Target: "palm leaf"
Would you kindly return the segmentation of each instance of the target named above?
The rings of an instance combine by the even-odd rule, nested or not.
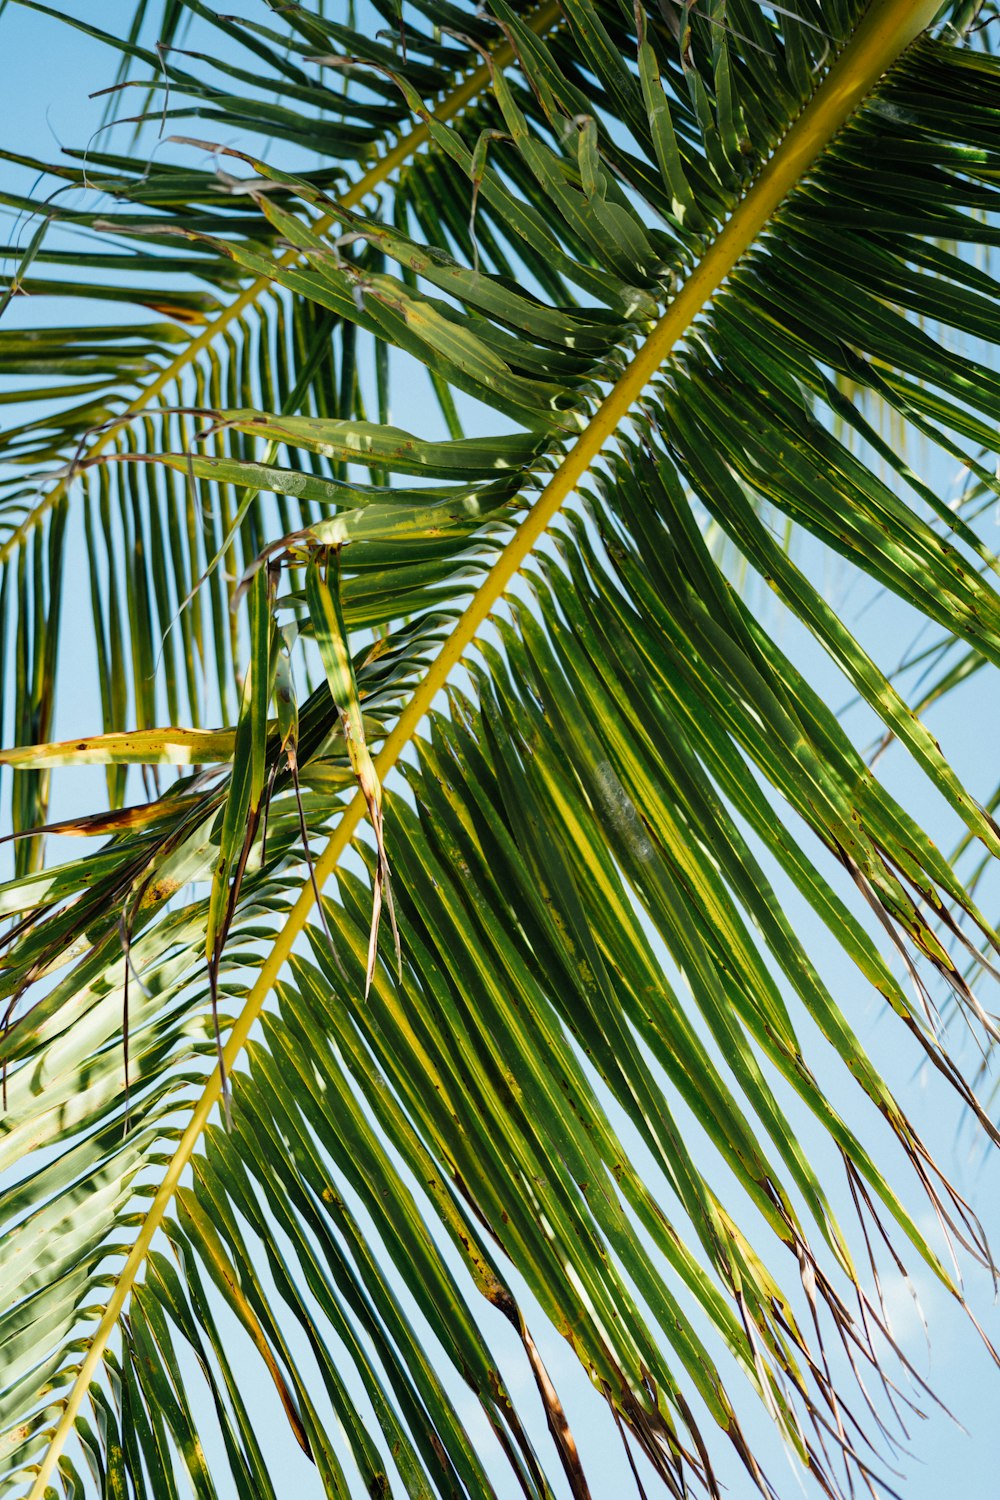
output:
[[[295,297],[287,305],[272,297],[270,273],[242,285],[228,255],[197,254],[193,259],[139,251],[126,237],[153,215],[163,229],[218,227],[219,178],[213,170],[149,172],[143,158],[87,154],[87,166],[56,170],[70,185],[93,184],[140,205],[140,214],[65,213],[9,194],[4,201],[22,210],[44,207],[46,222],[109,231],[119,253],[93,257],[119,278],[116,295],[179,321],[88,330],[47,329],[4,336],[0,358],[7,373],[91,378],[75,392],[87,398],[51,412],[57,387],[30,385],[19,393],[47,403],[42,415],[5,432],[5,449],[13,464],[1,499],[0,565],[9,568],[31,547],[37,554],[35,628],[28,628],[23,649],[38,660],[14,699],[14,739],[44,739],[53,720],[54,700],[32,701],[31,677],[53,683],[58,603],[49,607],[45,529],[55,530],[50,554],[58,553],[66,495],[81,463],[110,448],[125,455],[189,445],[190,419],[172,409],[192,404],[268,407],[278,397],[294,410],[364,419],[353,324],[333,329],[323,309]],[[215,490],[201,518],[190,503],[189,475],[186,469],[164,489],[141,468],[104,471],[89,485],[86,514],[93,568],[91,591],[106,730],[130,713],[137,728],[157,723],[160,704],[176,722],[182,706],[197,720],[207,687],[232,708],[232,679],[241,669],[239,641],[227,607],[230,593],[214,569],[210,587],[182,608],[217,557],[236,579],[256,554],[264,540],[252,506],[237,507],[227,485]],[[446,120],[481,89],[489,75],[483,63],[450,88],[471,47],[444,49],[427,40],[435,66],[422,65],[414,33],[408,42],[413,75],[431,92],[447,90],[436,114]],[[345,187],[344,207],[361,201],[427,140],[427,126],[407,129],[358,181]],[[87,24],[73,22],[161,73],[170,87],[193,94],[192,106],[211,88],[171,61]],[[353,126],[349,160],[372,151],[388,129],[406,120],[405,104],[379,107]],[[104,285],[16,276],[18,289],[32,296],[107,297]],[[47,780],[24,778],[14,825],[20,830],[45,820]],[[268,222],[242,212],[247,198],[235,193],[225,218],[238,233],[274,243]],[[301,91],[303,104],[351,112],[351,101],[316,85]],[[215,295],[171,285],[195,273],[201,282],[241,290],[222,304]],[[241,33],[260,57],[282,77],[288,68],[273,47]],[[239,439],[223,428],[212,446],[218,457],[242,455]],[[282,523],[314,515],[309,502],[278,502]],[[77,247],[51,251],[76,266],[81,263]],[[19,848],[20,867],[39,857],[27,842]],[[125,781],[109,776],[109,794],[120,802]],[[253,119],[276,139],[288,137],[278,126],[269,131],[268,117]],[[135,286],[132,277],[154,275],[156,290]],[[162,651],[164,697],[153,686]],[[551,26],[554,10],[542,10],[534,24]],[[224,35],[243,29],[221,22]]]
[[[165,364],[170,335],[137,324],[130,353],[98,331],[63,350],[58,329],[40,338],[46,374],[95,376],[95,404],[47,389],[42,419],[17,431],[4,507],[14,710],[18,832],[42,818],[50,768],[104,760],[111,804],[96,854],[47,869],[26,852],[0,900],[15,919],[5,944],[5,1283],[2,1485],[83,1493],[71,1433],[100,1493],[174,1494],[180,1468],[200,1495],[281,1493],[238,1379],[236,1327],[249,1338],[324,1493],[493,1494],[495,1466],[454,1399],[464,1380],[523,1494],[589,1493],[582,1461],[521,1304],[560,1331],[668,1493],[719,1492],[712,1429],[727,1436],[760,1491],[773,1493],[739,1412],[749,1382],[822,1493],[882,1479],[823,1338],[834,1334],[859,1377],[872,1370],[891,1409],[891,1331],[856,1262],[890,1227],[957,1297],[960,1291],[863,1126],[834,1106],[816,1058],[834,1055],[884,1122],[957,1249],[990,1264],[981,1228],[878,1072],[788,912],[794,889],[995,1142],[997,1132],[940,1035],[933,987],[946,985],[987,1041],[995,1029],[947,940],[999,947],[975,893],[862,756],[827,703],[733,585],[733,559],[763,578],[991,860],[1000,835],[922,722],[775,534],[774,517],[793,523],[992,667],[1000,651],[995,562],[973,517],[947,507],[846,393],[866,391],[926,441],[968,456],[982,485],[998,407],[990,272],[966,251],[994,244],[997,65],[929,3],[637,9],[578,0],[530,16],[495,0],[493,21],[428,0],[391,42],[298,7],[273,27],[217,21],[221,83],[168,57],[169,119],[194,116],[322,151],[333,168],[294,172],[247,151],[217,157],[251,176],[229,202],[212,174],[109,156],[96,162],[126,206],[71,220],[120,245],[130,271],[204,266],[223,303]],[[65,519],[77,503],[105,553],[89,576],[105,696],[103,735],[50,744]],[[553,1454],[534,1445],[474,1305],[477,1290],[511,1327],[545,1410]],[[386,398],[425,366],[449,436],[393,427]],[[197,767],[125,818],[123,760],[171,758]],[[847,1177],[837,1195],[800,1138],[792,1094],[826,1136]],[[377,910],[391,864],[401,939],[398,962],[378,959]],[[211,574],[162,662],[163,697],[152,686],[158,636],[206,568]],[[294,102],[264,106],[234,48],[240,42]],[[340,60],[354,56],[346,91],[319,84],[300,59]],[[222,730],[184,726],[208,680],[215,683]],[[222,1440],[210,1463],[201,1440],[206,1389]],[[476,69],[435,109],[434,97],[470,58]],[[131,38],[120,50],[149,68],[161,61]],[[893,973],[894,953],[916,982],[913,1000]],[[31,368],[14,334],[9,369]],[[230,1121],[213,1116],[229,1080]],[[381,148],[367,175],[343,174]]]

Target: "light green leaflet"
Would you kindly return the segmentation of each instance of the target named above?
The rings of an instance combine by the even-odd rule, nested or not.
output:
[[[377,943],[383,899],[387,907],[396,949],[397,964],[401,967],[400,943],[392,894],[390,870],[385,844],[381,783],[367,745],[356,680],[340,599],[340,571],[339,548],[320,549],[310,557],[306,571],[306,591],[311,625],[318,645],[331,696],[340,719],[350,765],[366,803],[377,846],[377,860],[373,883],[373,903],[365,983],[366,996],[370,988],[377,958]]]

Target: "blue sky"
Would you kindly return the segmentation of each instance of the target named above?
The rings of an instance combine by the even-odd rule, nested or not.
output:
[[[929,1356],[921,1319],[901,1278],[888,1276],[885,1289],[899,1339],[921,1373],[929,1375],[936,1393],[968,1429],[967,1435],[939,1409],[927,1405],[927,1420],[913,1422],[905,1480],[898,1486],[905,1500],[934,1500],[954,1492],[973,1500],[988,1500],[997,1493],[1000,1429],[996,1416],[1000,1377],[971,1325],[927,1275],[914,1271],[914,1283],[931,1332]],[[99,123],[104,104],[88,100],[87,93],[113,81],[115,64],[103,49],[47,17],[9,6],[0,20],[5,69],[4,148],[55,157],[61,145],[83,145]],[[1000,1247],[1000,1173],[996,1153],[987,1161],[946,1087],[919,1067],[917,1057],[820,928],[803,912],[800,930],[875,1058],[950,1174],[973,1200],[996,1247]],[[633,1493],[614,1428],[595,1402],[568,1347],[553,1335],[543,1335],[540,1313],[531,1324],[568,1411],[598,1500]],[[931,723],[958,770],[983,800],[997,783],[997,708],[977,678],[932,715]],[[914,634],[913,618],[830,566],[827,590],[884,666],[903,656]],[[67,623],[62,665],[70,687],[62,696],[57,733],[76,734],[101,727],[91,652],[78,646]],[[909,805],[949,845],[946,823],[911,768],[891,752],[883,769]],[[798,1485],[753,1398],[741,1404],[749,1427],[769,1456],[768,1470],[784,1496],[799,1493]],[[817,653],[785,621],[781,644],[807,663],[830,702],[847,701],[848,691]],[[438,420],[422,387],[396,391],[393,419],[417,431]],[[101,774],[67,773],[60,783],[60,812],[81,811],[101,789]],[[1000,1324],[988,1279],[969,1270],[969,1302],[993,1340],[1000,1343]],[[277,1426],[271,1438],[287,1456],[288,1494],[311,1496],[319,1487]],[[109,29],[126,25],[133,7],[122,0],[107,0],[99,7],[77,6]],[[720,1445],[720,1469],[738,1500],[753,1493],[749,1481]],[[250,1397],[265,1418],[269,1393],[265,1376],[248,1363]],[[515,1394],[534,1399],[514,1348],[505,1352]],[[857,1096],[840,1077],[831,1077],[830,1092],[845,1112],[858,1110]],[[909,1206],[926,1222],[920,1195],[901,1172],[899,1179]],[[832,1162],[830,1192],[839,1203],[844,1195]],[[932,479],[944,490],[953,476],[935,466]],[[859,714],[855,720],[862,743],[871,729]],[[63,620],[76,617],[71,594]],[[255,13],[254,0],[243,0],[240,10]],[[540,1447],[545,1441],[539,1419],[535,1427]],[[970,1068],[975,1062],[967,1048],[963,1059]]]

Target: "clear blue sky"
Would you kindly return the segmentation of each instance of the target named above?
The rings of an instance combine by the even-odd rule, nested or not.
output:
[[[929,1419],[911,1424],[911,1454],[899,1492],[908,1500],[934,1500],[959,1492],[968,1500],[991,1500],[1000,1490],[1000,1377],[970,1325],[929,1279],[916,1270],[914,1279],[930,1329],[930,1357],[919,1317],[900,1278],[887,1278],[887,1294],[900,1340],[921,1373],[929,1373],[936,1393],[969,1430],[966,1436],[947,1416],[925,1403]],[[113,81],[115,62],[100,47],[48,18],[10,6],[0,19],[4,64],[4,122],[0,136],[4,148],[55,157],[61,145],[82,145],[99,122],[103,105],[88,100],[87,93]],[[1000,1251],[1000,1169],[995,1154],[987,1163],[947,1089],[919,1070],[917,1057],[816,924],[804,913],[799,926],[815,958],[835,985],[856,1027],[943,1163],[973,1201]],[[634,1493],[612,1426],[592,1397],[569,1349],[552,1334],[538,1339],[569,1413],[598,1500]],[[933,715],[932,725],[962,775],[981,798],[988,797],[998,777],[996,696],[985,696],[978,678]],[[844,598],[847,617],[885,666],[900,658],[912,638],[913,620],[885,601],[872,600],[870,590],[834,569],[827,580],[833,599]],[[72,639],[73,596],[64,612],[63,689],[57,733],[75,734],[100,728],[91,654]],[[948,844],[949,834],[914,773],[890,753],[885,768],[919,816]],[[797,1483],[751,1398],[742,1405],[748,1424],[769,1456],[768,1471],[784,1496],[799,1494]],[[806,660],[832,702],[846,701],[848,694],[825,663],[786,626],[782,644]],[[64,773],[59,792],[61,812],[82,811],[91,795],[100,796],[101,774]],[[970,1302],[993,1340],[1000,1343],[1000,1321],[986,1277],[969,1272]],[[393,419],[418,430],[437,420],[418,391],[396,392]],[[109,29],[125,27],[133,9],[125,0],[105,0],[99,7],[78,0],[78,9]],[[286,1494],[305,1497],[319,1492],[308,1468],[289,1445]],[[720,1446],[720,1468],[737,1500],[752,1493],[750,1482]],[[836,1102],[856,1116],[859,1096],[835,1075],[829,1085]],[[512,1386],[531,1403],[522,1365],[509,1350]],[[250,1397],[263,1413],[268,1411],[269,1390],[262,1370]],[[900,1174],[908,1202],[926,1219],[919,1196]],[[241,12],[264,11],[251,0],[242,0]],[[286,1451],[283,1430],[275,1427],[274,1440]],[[543,1331],[540,1313],[531,1320],[537,1337]],[[842,1203],[839,1182],[831,1181],[831,1194]],[[950,475],[935,471],[934,480],[945,486]],[[546,1445],[539,1419],[535,1426],[540,1446]],[[257,1381],[256,1366],[248,1365],[248,1381]],[[127,127],[118,138],[127,145]]]

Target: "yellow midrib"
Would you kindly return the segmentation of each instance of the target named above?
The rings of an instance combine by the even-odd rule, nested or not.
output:
[[[383,780],[396,764],[447,678],[564,502],[641,393],[647,383],[788,195],[802,180],[832,138],[902,52],[936,16],[940,0],[873,0],[844,50],[734,213],[574,444],[463,613],[375,759],[376,771]],[[27,1500],[43,1500],[44,1491],[145,1256],[222,1090],[218,1067],[207,1082],[154,1197],[77,1376]],[[314,906],[311,882],[306,882],[276,936],[223,1050],[226,1073],[231,1074],[253,1026]],[[331,875],[367,810],[360,791],[352,798],[314,867],[318,888]]]
[[[0,565],[7,561],[67,491],[75,468],[100,454],[118,433],[174,381],[230,324],[239,318],[273,283],[272,276],[262,276],[253,282],[230,303],[147,384],[119,416],[98,432],[86,452],[34,507],[0,547]],[[381,159],[337,200],[339,208],[352,209],[430,140],[429,126],[422,121],[392,146]],[[490,84],[490,68],[484,61],[432,111],[434,120],[445,123],[472,102]],[[561,15],[557,0],[546,0],[524,23],[542,36],[556,25]],[[506,39],[491,52],[491,66],[504,68],[516,58],[511,44]],[[295,265],[303,257],[293,248],[275,261],[275,271]],[[330,214],[314,223],[314,232],[321,234],[335,221]]]

